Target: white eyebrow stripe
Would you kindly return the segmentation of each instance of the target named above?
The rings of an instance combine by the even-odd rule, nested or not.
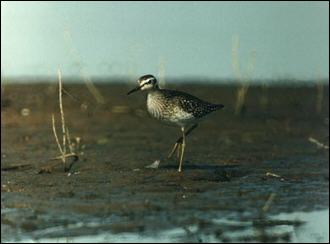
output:
[[[150,78],[146,80],[142,83],[141,84],[142,86],[146,84],[150,81],[154,79],[152,78]]]

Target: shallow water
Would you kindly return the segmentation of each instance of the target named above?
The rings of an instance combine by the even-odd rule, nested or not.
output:
[[[276,236],[293,243],[325,243],[329,242],[329,209],[320,211],[306,212],[282,213],[278,215],[270,216],[266,219],[269,226],[266,225],[261,228],[252,221],[247,220],[243,221],[224,218],[220,218],[212,219],[213,224],[220,229],[230,229],[223,237],[219,238],[219,235],[212,232],[205,232],[197,225],[186,226],[183,228],[176,228],[147,233],[119,233],[115,234],[110,232],[104,232],[94,235],[86,235],[66,237],[44,238],[38,238],[38,236],[43,236],[52,235],[52,233],[64,232],[69,229],[74,230],[88,228],[94,228],[103,227],[99,222],[85,223],[78,223],[74,225],[62,226],[48,228],[31,234],[36,238],[26,237],[28,238],[6,240],[12,242],[30,243],[34,242],[49,243],[58,243],[69,242],[73,243],[110,242],[115,243],[130,242],[162,242],[164,243],[188,241],[197,242],[222,242],[228,240],[236,242],[250,242],[261,241],[267,236],[272,237]]]

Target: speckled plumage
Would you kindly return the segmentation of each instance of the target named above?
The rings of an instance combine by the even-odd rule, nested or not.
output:
[[[209,103],[189,94],[180,91],[163,89],[154,89],[148,92],[147,101],[147,105],[148,111],[151,115],[153,117],[168,123],[174,123],[180,126],[185,126],[195,122],[205,116],[211,112],[223,107],[223,105],[220,105]]]

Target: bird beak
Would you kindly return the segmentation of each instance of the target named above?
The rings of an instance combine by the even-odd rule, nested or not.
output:
[[[142,86],[137,86],[137,87],[128,92],[127,95],[130,95],[132,93],[140,90]]]

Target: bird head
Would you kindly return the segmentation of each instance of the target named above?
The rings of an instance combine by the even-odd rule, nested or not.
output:
[[[128,92],[127,95],[128,95],[134,92],[141,90],[141,91],[146,90],[150,90],[156,88],[158,88],[158,83],[156,78],[152,75],[148,74],[148,75],[141,76],[137,81],[139,85],[135,88]]]

